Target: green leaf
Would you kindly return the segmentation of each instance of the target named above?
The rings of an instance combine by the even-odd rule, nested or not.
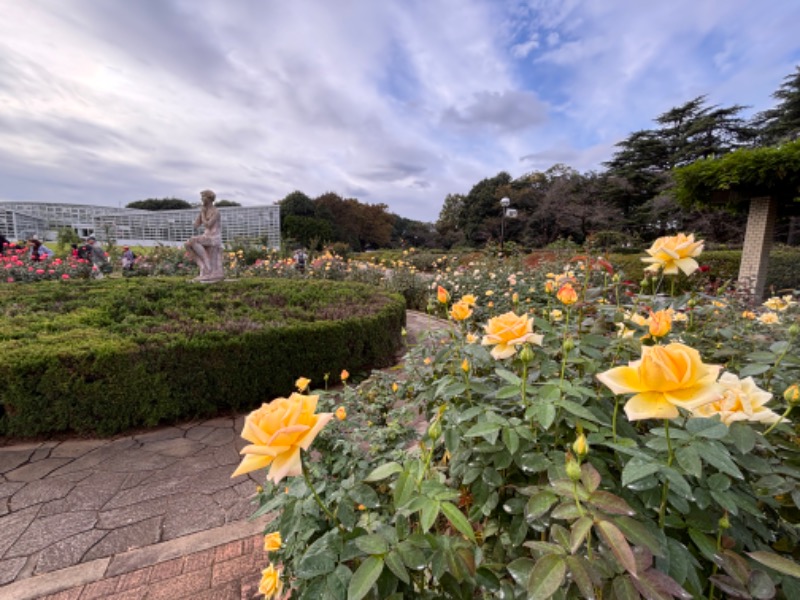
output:
[[[729,455],[726,448],[713,443],[705,442],[697,442],[697,449],[703,461],[715,467],[719,470],[732,476],[738,479],[744,478],[741,472],[732,460]]]
[[[389,462],[378,467],[371,472],[364,480],[366,482],[373,482],[385,479],[395,474],[403,471],[403,467],[399,464],[395,462]]]
[[[304,579],[309,579],[330,573],[335,570],[339,552],[336,550],[341,550],[341,542],[338,537],[338,530],[324,535],[311,544],[303,555],[299,562],[296,573],[299,578]]]
[[[348,590],[348,600],[360,600],[366,596],[377,581],[383,569],[384,561],[381,557],[370,556],[361,564],[351,578]]]
[[[440,507],[439,503],[424,497],[422,498],[424,499],[420,515],[420,523],[423,532],[427,532],[435,522],[438,516]]]
[[[604,520],[600,520],[595,523],[595,528],[598,534],[604,542],[611,550],[620,565],[635,577],[637,572],[635,557],[624,535],[616,525],[609,521]]]
[[[702,476],[702,463],[699,455],[697,451],[691,444],[677,449],[675,455],[679,465],[689,474],[699,478]]]
[[[764,572],[760,570],[754,570],[750,575],[747,586],[750,593],[755,600],[770,600],[775,597],[776,588],[770,577]]]
[[[587,462],[581,465],[581,481],[588,492],[592,493],[597,490],[601,482],[601,476],[595,467]]]
[[[738,451],[742,454],[747,454],[751,452],[755,446],[756,440],[755,433],[751,425],[739,422],[733,422],[729,429],[729,438],[734,444]]]
[[[593,522],[591,518],[587,516],[583,516],[573,523],[570,533],[570,552],[574,555],[584,542],[592,526]]]
[[[555,554],[548,554],[537,561],[530,574],[527,584],[528,600],[546,600],[556,593],[563,583],[566,573],[566,563],[563,557]]]
[[[666,556],[663,540],[664,536],[660,530],[656,530],[658,534],[662,539],[658,539],[655,533],[650,531],[644,524],[628,516],[621,516],[613,518],[615,523],[624,534],[626,538],[636,545],[644,547],[648,550],[655,556],[662,557]]]
[[[717,551],[715,541],[707,535],[693,528],[689,528],[688,532],[691,539],[706,559],[707,559],[713,562]]]
[[[618,496],[602,490],[596,490],[589,498],[587,502],[609,514],[633,516],[635,512],[626,501]]]
[[[563,399],[556,402],[558,406],[564,409],[568,412],[582,419],[603,425],[608,424],[585,407],[575,402],[565,399]]]
[[[711,439],[721,439],[727,436],[728,432],[728,427],[717,419],[709,419],[696,417],[688,420],[686,424],[686,431],[696,436]]]
[[[773,353],[765,351],[757,351],[747,354],[745,357],[745,359],[752,362],[756,362],[767,363],[771,364],[775,361],[776,357]]]
[[[403,560],[397,550],[393,550],[385,556],[385,561],[386,565],[395,576],[406,584],[410,584],[410,578],[405,566]]]
[[[639,600],[640,597],[638,592],[631,582],[630,577],[626,575],[619,576],[614,579],[612,584],[613,596],[616,600]]]
[[[519,386],[506,385],[498,389],[494,396],[497,399],[506,399],[515,397],[520,396],[521,390]]]
[[[507,570],[518,585],[525,585],[527,582],[534,566],[534,561],[529,558],[517,558],[506,566]]]
[[[512,372],[502,368],[496,368],[495,373],[510,384],[518,386],[518,388],[521,383],[521,378]]]
[[[482,437],[491,444],[495,444],[502,426],[497,423],[482,421],[470,428],[463,436],[469,438]]]
[[[572,579],[578,588],[582,597],[586,600],[595,600],[596,597],[588,563],[583,557],[571,556],[566,556],[565,560],[570,572]]]
[[[558,500],[558,496],[550,491],[542,491],[530,497],[526,505],[525,512],[525,517],[528,522],[534,521],[546,513]]]
[[[645,478],[659,471],[659,464],[655,462],[648,462],[634,457],[624,466],[622,473],[622,485],[626,487],[635,482]]]
[[[762,374],[771,369],[771,365],[767,364],[756,363],[752,363],[747,365],[740,369],[739,373],[739,377],[744,378],[744,377]]]
[[[356,546],[364,553],[372,555],[384,554],[388,552],[388,545],[385,539],[381,536],[377,534],[370,534],[355,539]]]
[[[511,455],[514,455],[517,451],[519,447],[519,437],[517,433],[512,428],[508,427],[502,430],[502,438],[503,442]]]
[[[405,565],[412,570],[420,570],[425,566],[426,562],[425,554],[416,546],[407,540],[405,540],[398,545],[397,550]]]
[[[749,557],[764,565],[781,573],[787,575],[800,579],[800,565],[789,559],[771,552],[763,551],[746,552]]]
[[[394,485],[393,494],[394,506],[399,507],[407,503],[415,491],[416,487],[411,465],[412,464],[408,464],[398,478]]]
[[[376,508],[380,506],[380,501],[378,496],[374,489],[367,485],[362,483],[358,483],[354,487],[348,494],[355,504],[362,504],[366,507],[371,508]]]
[[[442,512],[455,529],[474,542],[475,540],[475,535],[471,524],[461,511],[454,505],[448,502],[442,502],[440,506]]]
[[[775,354],[779,355],[785,352],[789,349],[790,345],[789,341],[777,341],[770,346],[769,350]]]

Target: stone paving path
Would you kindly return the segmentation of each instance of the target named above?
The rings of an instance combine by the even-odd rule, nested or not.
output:
[[[251,598],[258,584],[260,562],[253,534],[263,529],[268,516],[255,523],[246,519],[253,511],[251,501],[260,473],[230,479],[245,441],[239,437],[245,415],[167,427],[116,439],[52,441],[18,444],[0,448],[0,600],[36,598],[70,599],[105,598]],[[442,328],[447,323],[410,310],[407,315],[407,344],[414,345],[423,331]],[[167,580],[178,586],[167,594]]]

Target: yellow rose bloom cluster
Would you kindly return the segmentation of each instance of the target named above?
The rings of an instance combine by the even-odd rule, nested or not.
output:
[[[482,345],[494,345],[491,354],[497,360],[511,357],[517,352],[517,346],[527,343],[542,344],[543,336],[533,333],[533,319],[524,315],[519,316],[512,312],[490,319],[484,327],[486,333],[482,340]]]
[[[307,451],[313,441],[322,429],[333,418],[333,413],[325,413],[315,414],[318,401],[318,395],[303,395],[294,392],[289,398],[278,398],[250,413],[246,418],[241,436],[250,443],[239,452],[245,456],[231,477],[247,473],[262,468],[270,467],[267,479],[277,484],[285,477],[302,475],[301,450]]]
[[[616,367],[597,375],[598,379],[616,394],[634,394],[625,405],[625,411],[629,420],[651,419],[671,419],[679,416],[678,407],[693,410],[718,398],[720,394],[720,387],[716,382],[721,366],[703,364],[698,351],[679,343],[673,343],[663,346],[642,347],[642,360],[630,362],[628,366]]]
[[[656,272],[662,270],[665,275],[676,275],[680,269],[687,275],[691,275],[699,266],[695,259],[703,250],[703,241],[695,241],[693,233],[688,235],[680,233],[676,235],[658,238],[646,252],[651,256],[640,260],[652,264],[644,270]]]
[[[763,305],[772,311],[782,312],[786,310],[791,306],[796,304],[792,295],[786,295],[782,297],[773,296],[763,303]]]

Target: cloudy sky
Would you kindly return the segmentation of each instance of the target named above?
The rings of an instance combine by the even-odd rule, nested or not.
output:
[[[200,189],[213,188],[219,196],[247,205],[270,204],[298,189],[313,197],[330,190],[369,203],[386,203],[392,213],[434,222],[448,193],[465,193],[479,180],[505,170],[515,176],[562,162],[581,170],[596,169],[612,155],[614,144],[636,129],[652,127],[654,116],[704,93],[712,104],[752,106],[747,114],[775,105],[771,95],[800,62],[800,3],[796,0],[672,0],[665,2],[619,0],[0,0],[0,200],[81,202],[117,206],[142,198],[175,196],[196,202]]]

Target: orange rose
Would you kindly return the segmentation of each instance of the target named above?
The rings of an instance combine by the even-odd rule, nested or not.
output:
[[[347,416],[346,410],[344,406],[340,406],[336,409],[335,414],[336,418],[341,421],[345,420]]]
[[[615,367],[596,376],[616,394],[635,394],[624,406],[629,420],[635,420],[652,418],[669,419],[679,417],[678,407],[693,410],[718,398],[721,388],[716,382],[721,366],[703,364],[698,351],[679,343],[674,343],[664,346],[642,347],[642,360],[630,362],[628,366]]]
[[[307,450],[318,434],[333,416],[332,413],[315,414],[318,400],[318,395],[303,395],[294,392],[289,398],[278,398],[249,414],[246,418],[241,436],[251,443],[243,448],[240,453],[245,456],[232,477],[270,466],[267,478],[277,484],[286,476],[296,476],[302,474],[300,450]]]
[[[450,297],[448,292],[442,286],[438,286],[437,291],[437,299],[440,303],[445,304],[448,302]]]
[[[577,302],[578,298],[577,294],[571,284],[565,283],[559,290],[556,295],[557,299],[566,305],[571,305]]]

